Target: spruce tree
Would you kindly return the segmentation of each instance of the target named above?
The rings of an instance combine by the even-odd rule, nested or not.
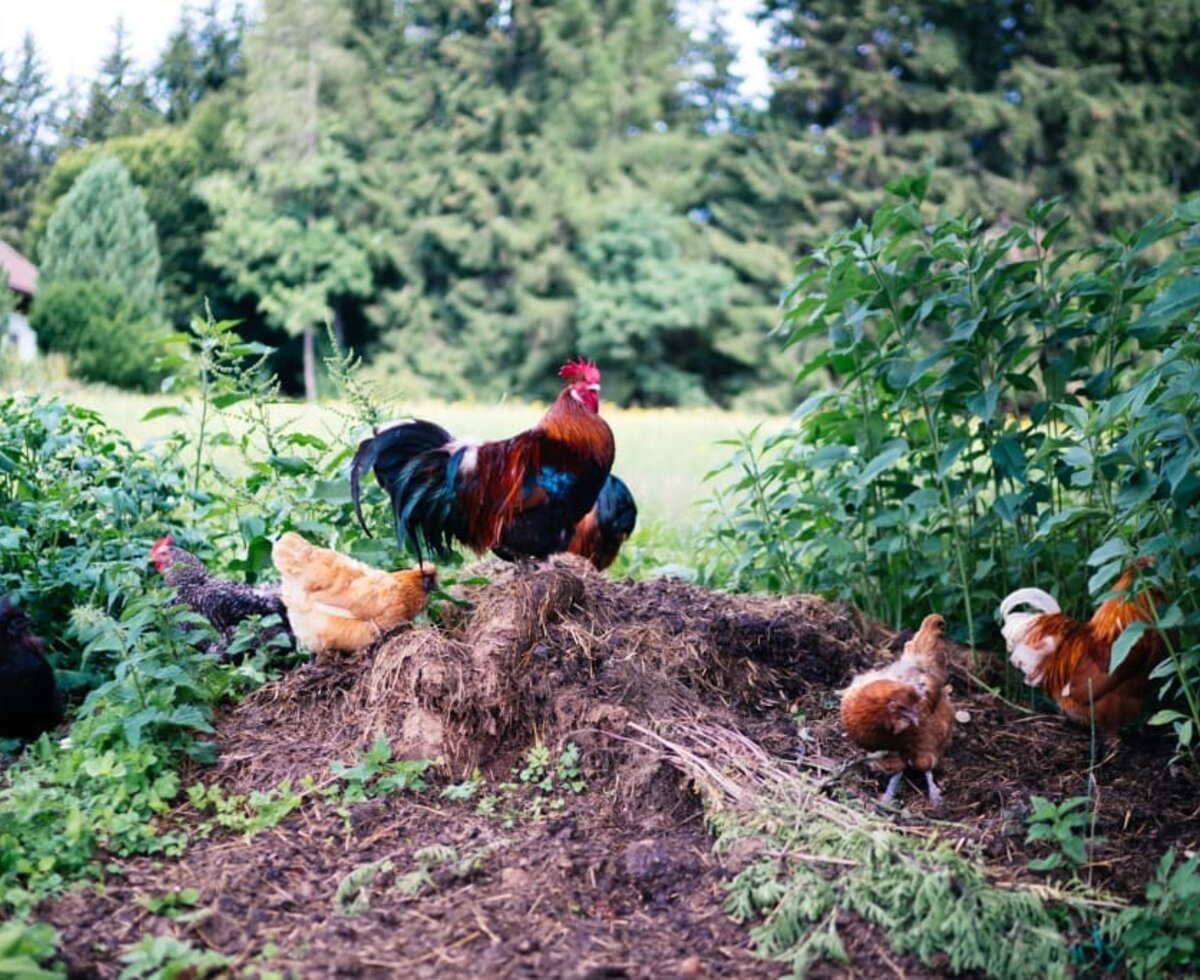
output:
[[[785,136],[790,172],[801,174],[811,189],[809,213],[801,217],[825,231],[871,212],[880,201],[883,184],[929,159],[937,162],[930,197],[949,206],[1013,214],[1038,198],[1064,195],[1082,233],[1138,223],[1200,183],[1200,136],[1194,122],[1200,112],[1200,0],[1157,4],[1142,0],[1001,0],[983,5],[969,0],[855,0],[765,0],[764,10],[776,27],[770,60],[777,78],[771,105],[772,120]]]
[[[131,303],[142,312],[158,310],[160,260],[155,229],[147,214],[144,193],[132,182],[126,169],[116,158],[107,157],[98,160],[86,169],[59,202],[49,221],[39,250],[41,278],[44,284],[59,281],[95,281],[120,286]]]
[[[38,185],[52,162],[52,135],[56,122],[56,107],[43,58],[30,34],[25,34],[18,51],[10,58],[0,51],[0,133],[4,134],[0,142],[0,239],[28,248],[24,234],[30,220]]]
[[[726,292],[730,308],[718,324],[705,308],[685,330],[708,354],[691,360],[664,336],[645,347],[681,359],[663,370],[676,380],[657,390],[629,382],[630,397],[659,401],[667,397],[723,397],[759,351],[758,343],[775,320],[774,303],[789,263],[777,254],[742,279],[750,265],[741,243],[708,222],[708,175],[717,146],[706,131],[716,99],[693,99],[686,72],[695,61],[692,41],[674,22],[670,2],[574,1],[468,5],[450,0],[420,0],[403,6],[390,32],[373,31],[369,49],[386,81],[366,115],[376,121],[364,170],[379,240],[381,299],[370,312],[383,341],[377,363],[399,383],[450,397],[519,392],[552,396],[556,364],[603,338],[581,319],[580,300],[600,268],[589,260],[585,244],[604,232],[623,200],[645,200],[661,225],[652,233],[674,242],[681,269],[702,268],[725,252],[744,263]],[[651,304],[622,307],[646,318],[633,328],[643,334],[672,329]]]
[[[86,169],[57,204],[41,243],[39,291],[31,314],[40,342],[69,354],[74,369],[82,378],[150,390],[160,377],[155,361],[164,331],[161,319],[158,281],[159,257],[154,227],[147,214],[142,191],[133,184],[123,165],[114,158],[101,158]]]
[[[161,117],[152,100],[148,81],[133,65],[123,18],[118,18],[114,25],[112,45],[102,60],[97,77],[90,84],[83,104],[74,106],[63,128],[63,135],[68,144],[83,145],[96,144],[112,137],[139,133],[157,124]]]

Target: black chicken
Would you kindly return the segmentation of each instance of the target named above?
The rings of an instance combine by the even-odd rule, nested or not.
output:
[[[568,550],[590,560],[598,570],[604,570],[613,563],[621,546],[633,531],[636,523],[637,509],[632,493],[621,479],[610,473],[592,509],[578,522]]]
[[[42,654],[43,641],[32,633],[30,619],[6,596],[0,596],[0,737],[30,741],[55,727],[62,718],[62,705],[53,670]]]
[[[295,639],[289,624],[278,584],[254,586],[222,579],[214,575],[195,555],[174,545],[172,536],[168,535],[155,542],[150,552],[150,559],[174,592],[176,601],[189,606],[210,623],[220,636],[220,642],[209,647],[208,651],[226,659],[238,625],[252,616],[278,616],[280,623],[263,628],[262,639],[264,643],[280,635],[286,636],[290,648],[295,649]]]

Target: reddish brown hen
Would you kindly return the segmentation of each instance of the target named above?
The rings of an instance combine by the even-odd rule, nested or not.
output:
[[[841,720],[846,731],[858,746],[869,751],[883,751],[890,753],[875,764],[891,776],[881,802],[891,801],[907,766],[924,773],[931,803],[940,803],[941,793],[934,780],[933,772],[953,731],[955,714],[947,689],[947,651],[944,639],[945,621],[940,615],[930,615],[924,619],[918,632],[906,643],[901,657],[886,667],[856,676],[844,693],[841,702]]]

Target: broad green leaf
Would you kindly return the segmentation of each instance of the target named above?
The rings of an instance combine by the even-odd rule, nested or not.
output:
[[[1127,625],[1112,646],[1108,669],[1110,673],[1116,670],[1124,661],[1129,653],[1149,627],[1147,623],[1140,621],[1136,621]]]
[[[1122,539],[1113,539],[1096,548],[1088,557],[1087,563],[1092,566],[1096,566],[1114,559],[1128,557],[1129,547]]]
[[[908,443],[904,440],[894,440],[869,462],[854,480],[852,485],[859,489],[864,488],[893,466],[909,452]]]
[[[151,409],[144,414],[141,419],[143,422],[152,420],[162,417],[182,417],[185,413],[178,405],[163,405]]]

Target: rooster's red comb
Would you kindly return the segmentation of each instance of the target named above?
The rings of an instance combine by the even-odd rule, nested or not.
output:
[[[155,554],[169,548],[173,545],[173,536],[170,534],[167,535],[157,540],[152,547],[151,554]]]
[[[600,384],[600,372],[594,361],[582,358],[573,361],[569,361],[563,365],[559,372],[559,376],[568,380],[580,380],[587,384]]]

